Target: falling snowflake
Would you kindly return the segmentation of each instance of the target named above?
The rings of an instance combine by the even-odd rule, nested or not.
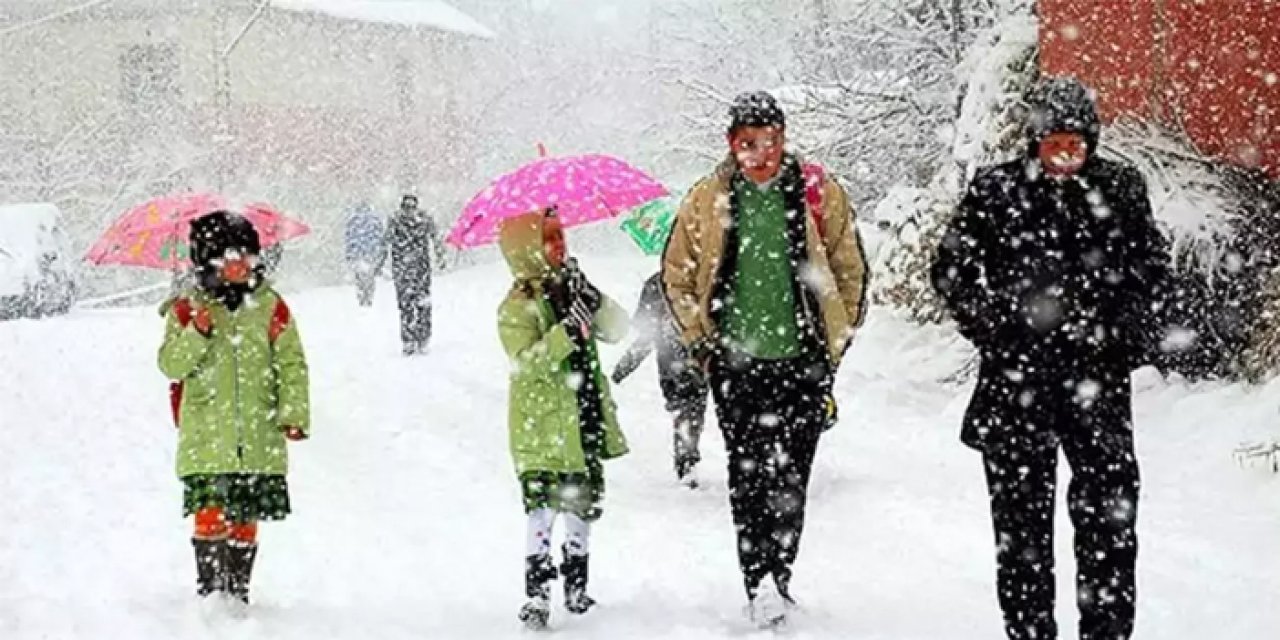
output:
[[[1103,388],[1101,383],[1095,380],[1086,379],[1076,385],[1076,396],[1077,400],[1086,402],[1095,400],[1100,396]]]

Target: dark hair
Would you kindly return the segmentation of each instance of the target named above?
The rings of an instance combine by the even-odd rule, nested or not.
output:
[[[192,222],[189,236],[191,261],[198,266],[207,266],[212,260],[220,258],[230,249],[235,249],[250,255],[259,255],[261,251],[260,237],[252,223],[242,216],[223,210],[219,210],[200,217]]]
[[[774,97],[768,93],[763,91],[740,93],[734,100],[729,110],[730,122],[727,133],[732,134],[744,127],[769,127],[786,128],[785,115]]]

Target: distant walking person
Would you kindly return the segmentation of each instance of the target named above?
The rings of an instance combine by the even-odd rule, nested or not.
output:
[[[385,262],[386,250],[383,222],[367,203],[361,203],[351,213],[346,220],[345,239],[345,249],[346,259],[356,287],[359,305],[363,307],[372,306],[376,287],[376,277]]]
[[[680,331],[668,307],[660,274],[656,273],[645,282],[632,323],[638,335],[613,371],[612,378],[616,385],[629,376],[656,350],[660,387],[668,410],[673,416],[673,457],[675,472],[680,482],[691,488],[699,486],[695,467],[701,461],[699,442],[704,426],[707,407],[708,386],[703,372],[691,363],[690,358],[680,341]]]
[[[400,208],[392,217],[389,230],[389,240],[392,259],[392,271],[399,305],[403,353],[407,356],[425,353],[431,336],[431,314],[432,310],[431,289],[432,272],[431,255],[442,251],[434,219],[419,209],[417,196],[408,194],[403,197]]]

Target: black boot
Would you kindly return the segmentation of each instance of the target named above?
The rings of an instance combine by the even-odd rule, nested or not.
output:
[[[565,607],[570,613],[579,615],[584,614],[592,608],[596,603],[586,592],[588,582],[589,566],[589,555],[570,555],[567,548],[562,549],[564,554],[561,569],[561,573],[564,578]]]
[[[519,618],[528,628],[538,630],[545,629],[548,625],[550,613],[550,597],[551,591],[550,582],[556,578],[556,571],[549,554],[526,556],[525,580],[526,584],[526,594],[529,599],[519,612]]]
[[[231,542],[226,544],[227,554],[227,590],[230,595],[244,604],[249,604],[249,591],[252,572],[258,549],[257,543]]]
[[[193,538],[192,543],[195,552],[197,583],[196,592],[198,596],[204,597],[226,589],[225,576],[227,549],[226,540],[213,540]]]
[[[795,608],[798,606],[791,593],[790,586],[792,573],[789,567],[774,570],[774,578],[777,589],[780,596],[787,608]]]

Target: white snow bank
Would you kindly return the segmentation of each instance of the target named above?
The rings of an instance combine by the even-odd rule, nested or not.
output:
[[[39,259],[43,253],[59,251],[56,233],[60,212],[55,205],[47,203],[25,203],[0,206],[0,296],[23,295],[26,284],[39,280]]]
[[[442,0],[272,0],[271,6],[287,10],[323,13],[335,17],[360,21],[430,27],[442,30],[489,39],[495,38],[496,34],[472,17]]]

